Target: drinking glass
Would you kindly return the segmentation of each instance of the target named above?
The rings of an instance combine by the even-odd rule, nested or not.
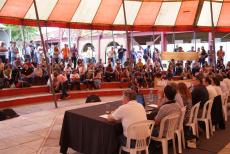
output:
[[[105,112],[106,114],[110,114],[111,112],[111,106],[108,102],[106,105],[105,103]]]

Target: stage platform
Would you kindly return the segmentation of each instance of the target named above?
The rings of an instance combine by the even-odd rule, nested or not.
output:
[[[4,108],[21,105],[39,103],[45,102],[54,100],[52,95],[49,91],[48,87],[44,85],[45,86],[35,86],[27,88],[18,88],[6,89],[0,90],[0,108]],[[116,96],[121,95],[124,90],[128,88],[129,84],[129,83],[111,82],[109,83],[102,83],[102,85],[101,89],[91,90],[87,90],[85,85],[81,83],[81,90],[77,90],[69,91],[70,97],[69,99],[84,98],[88,97],[89,95],[110,96]],[[146,88],[147,89],[140,89],[140,92],[144,94],[148,94],[151,90]],[[60,94],[58,92],[56,95],[56,99],[60,98]],[[153,92],[156,93],[158,89],[153,89]]]

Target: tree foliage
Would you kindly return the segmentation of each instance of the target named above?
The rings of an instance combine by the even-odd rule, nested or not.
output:
[[[36,35],[38,31],[39,30],[35,27],[25,26],[13,25],[9,25],[7,24],[4,26],[8,27],[6,28],[11,30],[11,40],[14,41],[29,41],[33,39]]]

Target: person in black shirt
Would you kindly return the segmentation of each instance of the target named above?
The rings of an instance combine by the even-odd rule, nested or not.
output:
[[[28,66],[29,65],[25,64],[24,63],[23,68],[21,71],[21,79],[24,81],[31,83],[33,82],[33,68]]]
[[[123,65],[123,60],[124,54],[126,50],[125,47],[124,49],[122,44],[121,46],[118,50],[118,58],[121,62]]]

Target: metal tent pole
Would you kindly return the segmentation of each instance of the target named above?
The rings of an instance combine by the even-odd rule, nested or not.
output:
[[[127,22],[126,13],[125,4],[124,0],[122,0],[123,11],[125,24],[126,29],[125,27],[126,34],[127,48],[129,59],[130,57],[130,53],[129,40],[128,32],[127,27]]]
[[[173,30],[173,38],[174,50],[174,52],[176,47],[175,42],[175,32]]]
[[[194,44],[195,52],[197,50],[196,47],[196,32],[194,30],[193,34]]]
[[[216,57],[215,42],[215,29],[213,15],[213,11],[212,0],[210,0],[210,9],[211,17],[212,31],[211,30],[212,36],[212,44],[214,52],[214,64],[215,70],[217,66],[216,65]]]
[[[68,37],[69,45],[69,49],[71,49],[71,30],[69,26],[69,33]]]
[[[36,0],[33,0],[35,11],[36,17],[37,27],[38,25],[40,35],[43,48],[43,49],[45,56],[46,63],[48,71],[48,73],[50,81],[51,88],[53,99],[55,106],[55,108],[58,108],[58,105],[57,104],[55,92],[53,86],[53,82],[51,78],[51,70],[49,62],[47,55],[47,48],[46,48],[42,32],[39,20],[39,16],[37,7]]]
[[[112,29],[112,33],[113,45],[114,51],[115,49],[115,44],[114,31]],[[117,58],[117,54],[115,54],[115,62]]]

